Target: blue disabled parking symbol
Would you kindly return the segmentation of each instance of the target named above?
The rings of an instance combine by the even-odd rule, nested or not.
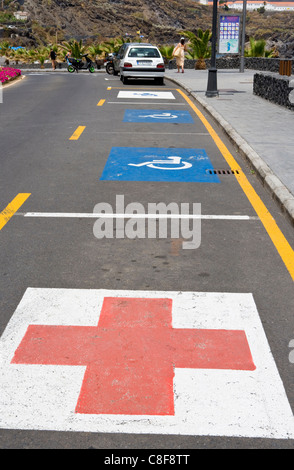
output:
[[[149,123],[153,122],[164,123],[194,123],[193,119],[189,111],[183,110],[148,110],[126,110],[124,115],[123,122],[136,122]]]
[[[163,148],[153,148],[113,147],[110,153],[100,180],[123,181],[149,181],[194,182],[219,183],[221,182],[216,174],[210,174],[209,170],[214,170],[211,162],[204,149]]]

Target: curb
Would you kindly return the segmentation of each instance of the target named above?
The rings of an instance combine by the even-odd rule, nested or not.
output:
[[[25,75],[21,75],[19,76],[5,84],[2,84],[2,88],[3,90],[8,88],[16,83],[17,83],[27,77]]]
[[[203,99],[196,94],[189,88],[176,79],[168,77],[165,78],[172,81],[180,86],[202,106],[217,122],[222,128],[226,134],[242,154],[255,172],[263,184],[269,191],[273,198],[285,213],[294,226],[294,197],[284,184],[280,180],[250,145],[237,132],[218,112]]]

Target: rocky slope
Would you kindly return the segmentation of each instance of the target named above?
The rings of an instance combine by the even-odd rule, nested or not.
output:
[[[127,33],[134,36],[138,30],[150,41],[175,41],[178,37],[177,31],[184,29],[193,29],[206,26],[211,13],[209,8],[198,5],[194,0],[186,0],[182,2],[178,0],[25,0],[23,6],[38,23],[43,26],[49,26],[56,25],[57,29],[62,29],[66,37],[84,38],[89,37],[110,37],[123,36]]]
[[[185,29],[196,32],[197,28],[206,29],[211,29],[212,17],[212,7],[201,5],[194,0],[144,0],[18,0],[23,9],[29,12],[32,23],[32,29],[29,35],[31,45],[48,42],[48,35],[55,40],[57,31],[58,40],[73,38],[87,40],[102,41],[106,39],[124,35],[136,36],[136,32],[140,31],[145,40],[159,44],[171,44],[178,40],[180,31]],[[246,41],[251,36],[257,39],[265,38],[271,48],[275,44],[283,55],[294,56],[294,12],[282,12],[276,13],[270,12],[260,13],[256,12],[247,12],[246,27]],[[18,37],[18,42],[24,41]],[[229,13],[235,13],[231,9]],[[219,10],[224,13],[223,9]]]

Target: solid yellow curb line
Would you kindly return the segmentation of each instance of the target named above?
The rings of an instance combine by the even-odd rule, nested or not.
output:
[[[31,194],[29,193],[19,193],[8,205],[0,214],[0,230],[2,229],[15,213],[22,205]]]
[[[78,140],[80,136],[86,127],[87,126],[78,126],[78,127],[69,139],[70,140]]]
[[[229,166],[239,171],[239,174],[234,173],[237,180],[252,206],[256,212],[260,219],[273,243],[294,281],[294,251],[280,229],[272,216],[244,174],[241,168],[218,135],[198,108],[194,104],[186,94],[179,89],[177,89],[197,115],[206,128]]]

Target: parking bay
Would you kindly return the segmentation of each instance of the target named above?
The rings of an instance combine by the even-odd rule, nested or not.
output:
[[[38,208],[29,200],[24,210],[35,212],[34,217],[19,217],[11,229],[23,234],[28,286],[126,290],[252,293],[273,351],[277,355],[282,371],[287,371],[287,364],[278,348],[281,341],[268,325],[276,322],[276,312],[287,309],[284,299],[291,305],[292,291],[290,276],[232,172],[225,174],[208,173],[211,169],[230,170],[205,127],[199,120],[176,89],[168,85],[159,91],[171,93],[168,98],[154,98],[159,89],[151,86],[122,86],[117,79],[117,86],[110,89],[100,88],[106,100],[103,106],[96,108],[79,139],[71,144],[71,158],[77,162],[83,157],[83,175],[75,171],[56,180],[50,191],[58,196],[58,210],[53,200],[37,202]],[[95,205],[102,202],[110,204],[115,209],[117,195],[123,195],[125,204],[140,203],[147,209],[149,203],[201,203],[201,215],[236,216],[249,216],[248,220],[223,219],[201,219],[201,245],[195,250],[182,250],[183,239],[132,239],[115,237],[99,240],[93,236],[93,219],[81,215],[92,212]],[[282,218],[273,203],[238,156],[234,154],[250,182],[255,187],[286,232],[290,233],[287,224]],[[57,212],[72,214],[71,218],[45,216]],[[281,329],[291,326],[291,319],[279,319]],[[286,372],[282,374],[283,381],[292,397]],[[33,273],[31,259],[38,259],[38,270]],[[122,98],[118,96],[120,91],[128,91],[129,95]],[[63,171],[61,162],[56,161],[57,169]],[[50,261],[48,267],[48,252],[50,248]],[[91,153],[86,145],[90,141]],[[60,149],[65,144],[59,140]],[[185,171],[190,177],[181,176]],[[177,123],[168,120],[178,119]]]

